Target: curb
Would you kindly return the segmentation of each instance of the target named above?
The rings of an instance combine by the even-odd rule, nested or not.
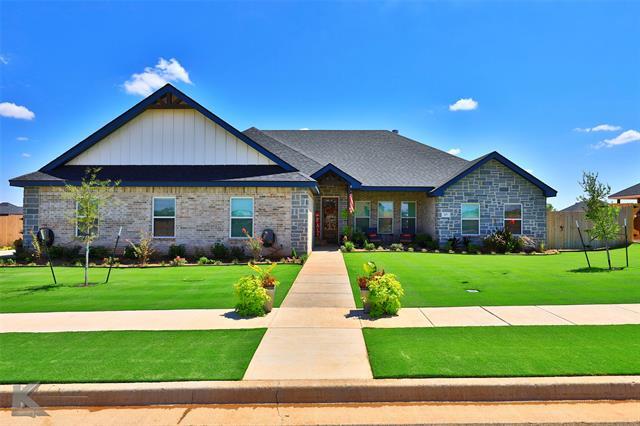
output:
[[[43,384],[28,396],[42,407],[69,406],[134,406],[180,404],[263,404],[286,403],[360,403],[383,402],[487,402],[510,401],[595,400],[640,400],[640,376],[596,376],[590,377],[471,378],[449,379],[413,379],[286,381],[225,381],[125,383],[67,384]],[[13,385],[0,385],[0,407],[7,408],[12,404]]]

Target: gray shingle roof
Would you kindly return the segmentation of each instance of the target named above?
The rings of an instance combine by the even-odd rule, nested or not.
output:
[[[614,199],[620,197],[630,197],[634,198],[636,197],[640,197],[640,183],[639,183],[632,186],[622,190],[609,196],[610,199]]]
[[[0,202],[0,215],[22,215],[23,213],[23,208],[18,206],[16,206],[8,202]]]
[[[454,176],[456,171],[464,169],[469,165],[468,161],[387,130],[260,130],[252,128],[245,131],[252,139],[278,154],[295,167],[307,174],[311,174],[330,163],[362,183],[363,186],[387,187],[434,187]]]

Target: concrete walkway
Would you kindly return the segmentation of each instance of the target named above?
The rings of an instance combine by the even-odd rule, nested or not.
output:
[[[244,380],[281,380],[338,379],[372,379],[372,374],[358,316],[349,314],[355,307],[346,268],[341,253],[337,251],[318,251],[313,253],[305,264],[262,340],[244,376]]]

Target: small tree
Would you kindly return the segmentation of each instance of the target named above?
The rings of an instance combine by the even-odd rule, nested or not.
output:
[[[607,255],[608,265],[610,270],[612,269],[609,248],[609,241],[616,238],[620,231],[620,227],[618,223],[619,208],[609,205],[606,200],[611,191],[610,185],[599,182],[597,173],[587,172],[583,172],[583,177],[580,185],[583,189],[584,195],[578,197],[578,201],[585,203],[585,217],[592,222],[592,228],[587,231],[591,239],[597,239],[604,242]]]
[[[148,233],[141,230],[139,236],[139,241],[137,245],[129,240],[127,240],[131,246],[134,252],[135,257],[139,260],[140,266],[144,267],[149,261],[151,257],[155,252],[152,242],[152,236]]]
[[[113,194],[120,181],[102,180],[96,178],[101,168],[87,168],[85,175],[82,179],[80,185],[65,185],[65,190],[62,196],[66,199],[71,200],[75,203],[75,212],[70,216],[69,220],[77,230],[76,238],[82,241],[85,247],[84,285],[88,286],[88,273],[90,248],[93,241],[97,238],[98,228],[103,207]]]

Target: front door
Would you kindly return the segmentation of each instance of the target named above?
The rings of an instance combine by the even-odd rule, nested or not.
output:
[[[338,197],[331,197],[329,198],[322,198],[321,208],[322,216],[322,239],[324,243],[333,244],[338,244]]]

